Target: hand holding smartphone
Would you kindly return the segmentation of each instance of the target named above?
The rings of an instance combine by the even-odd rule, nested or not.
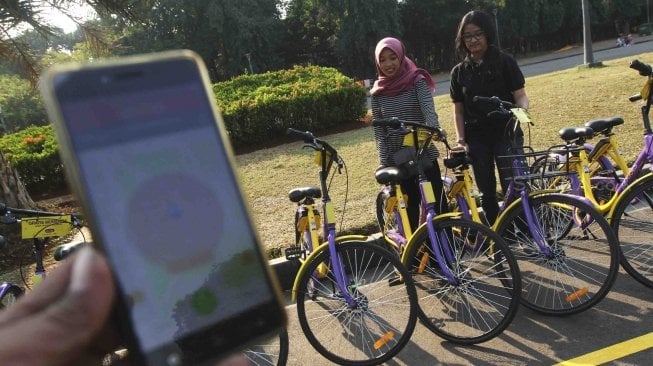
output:
[[[52,67],[43,75],[41,86],[49,117],[54,124],[69,182],[76,193],[90,222],[94,241],[108,258],[118,287],[118,312],[129,347],[138,364],[157,365],[206,365],[253,340],[272,334],[285,324],[285,312],[280,300],[278,286],[264,257],[234,170],[231,148],[201,59],[190,51],[172,51],[163,53],[129,57],[84,65],[76,64]]]

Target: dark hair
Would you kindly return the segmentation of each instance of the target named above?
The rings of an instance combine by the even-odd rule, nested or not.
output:
[[[493,45],[495,40],[494,25],[492,17],[485,12],[478,10],[473,10],[464,15],[459,24],[455,42],[455,47],[457,55],[461,58],[467,56],[469,52],[462,38],[464,27],[469,24],[473,24],[479,27],[484,32],[488,46]]]

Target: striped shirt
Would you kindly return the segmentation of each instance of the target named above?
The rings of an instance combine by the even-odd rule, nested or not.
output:
[[[407,90],[397,96],[371,95],[372,115],[374,119],[387,118],[396,117],[403,120],[413,122],[418,122],[433,127],[439,127],[438,117],[435,109],[432,92],[424,79],[420,79],[415,84],[413,88]],[[399,130],[386,127],[373,127],[377,151],[380,160],[380,164],[387,167],[396,165],[392,155],[402,147],[404,135]],[[435,160],[439,155],[437,148],[433,144],[427,149],[426,156],[430,160]]]

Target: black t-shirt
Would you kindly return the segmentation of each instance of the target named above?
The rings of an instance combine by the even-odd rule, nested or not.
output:
[[[496,96],[503,100],[515,102],[512,92],[523,88],[525,84],[525,79],[516,61],[509,55],[500,51],[495,46],[489,46],[482,63],[478,64],[474,62],[468,57],[451,70],[450,95],[454,102],[464,102],[465,130],[472,130],[487,131],[499,129],[505,125],[506,120],[492,120],[486,116],[494,108],[486,103],[476,103],[472,101],[474,96]]]

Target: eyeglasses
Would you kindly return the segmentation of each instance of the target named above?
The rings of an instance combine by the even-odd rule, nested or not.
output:
[[[478,31],[478,32],[472,34],[466,33],[468,34],[463,34],[462,38],[464,41],[465,42],[469,42],[473,39],[477,41],[478,41],[486,34],[482,31]]]

